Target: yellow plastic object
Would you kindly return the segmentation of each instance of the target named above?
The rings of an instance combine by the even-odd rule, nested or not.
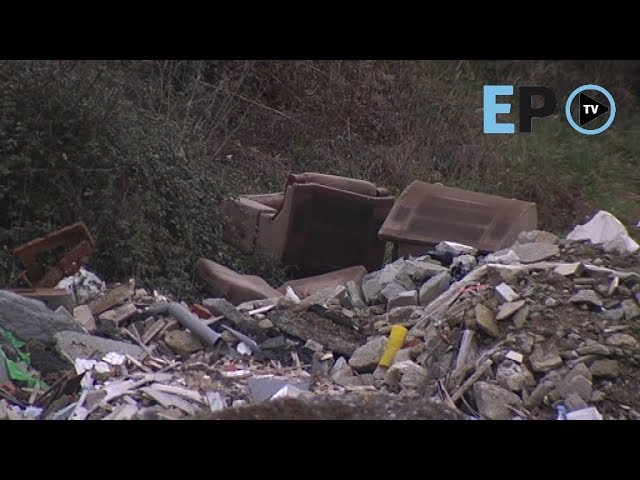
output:
[[[388,342],[384,352],[379,362],[379,365],[385,367],[389,367],[393,360],[395,354],[402,346],[408,331],[403,325],[394,325],[391,329]]]

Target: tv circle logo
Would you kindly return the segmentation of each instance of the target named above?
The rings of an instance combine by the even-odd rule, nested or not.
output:
[[[588,84],[579,87],[572,91],[567,100],[565,107],[565,114],[571,127],[578,132],[585,135],[595,135],[603,132],[611,126],[615,118],[616,112],[616,106],[612,95],[603,87],[593,84]],[[554,114],[557,104],[556,95],[550,88],[542,86],[523,86],[518,88],[520,109],[519,116],[519,133],[531,132],[531,124],[534,117],[541,118]],[[496,96],[512,96],[514,88],[512,85],[484,85],[484,92],[483,112],[484,118],[484,133],[491,134],[515,134],[515,127],[514,123],[497,122],[497,114],[511,113],[511,103],[497,103]],[[605,123],[599,127],[592,129],[584,128],[585,125],[607,113],[610,112],[609,117]],[[608,106],[586,94],[586,90],[598,92],[604,96],[609,104]],[[571,107],[577,96],[579,103],[578,122],[574,119],[571,113]],[[533,96],[541,96],[544,100],[542,106],[534,108],[531,103]]]

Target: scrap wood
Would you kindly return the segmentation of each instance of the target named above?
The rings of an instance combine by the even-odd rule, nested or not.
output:
[[[180,396],[164,392],[158,390],[150,387],[144,387],[139,390],[151,398],[163,407],[165,408],[176,407],[188,414],[193,415],[197,409],[189,402],[180,397]]]
[[[195,391],[182,388],[177,386],[161,384],[162,383],[155,383],[149,386],[149,388],[162,392],[183,397],[201,404],[206,405],[206,399],[203,398],[201,394]]]
[[[28,405],[7,392],[1,388],[0,389],[0,397],[1,397],[12,403],[17,405],[25,409]]]
[[[457,402],[464,394],[486,371],[488,369],[493,365],[493,361],[491,359],[487,359],[480,366],[463,384],[451,397],[454,402]]]

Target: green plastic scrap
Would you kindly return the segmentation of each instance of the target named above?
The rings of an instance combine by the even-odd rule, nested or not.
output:
[[[28,368],[30,364],[30,356],[26,353],[19,350],[27,344],[18,339],[9,331],[0,328],[0,333],[9,344],[13,347],[17,362],[7,357],[7,356],[0,345],[0,361],[4,361],[7,368],[7,371],[11,380],[26,382],[28,388],[33,388],[39,386],[48,390],[48,385],[41,380],[36,378],[29,374],[21,364],[23,364]]]

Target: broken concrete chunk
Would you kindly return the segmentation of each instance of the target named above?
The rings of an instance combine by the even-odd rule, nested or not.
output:
[[[525,231],[520,233],[516,241],[516,244],[542,243],[554,245],[559,242],[558,236],[546,231],[540,230],[533,230],[531,231]]]
[[[374,371],[383,353],[386,346],[387,340],[384,336],[380,336],[369,340],[366,344],[359,347],[354,351],[348,363],[355,370],[362,373],[370,373]]]
[[[61,331],[71,331],[84,334],[84,329],[72,318],[55,313],[45,306],[43,302],[25,297],[7,290],[0,290],[0,327],[10,331],[20,339],[24,341],[36,340],[48,344],[54,344],[54,335]]]
[[[377,271],[368,274],[364,276],[362,283],[362,288],[363,294],[368,305],[373,305],[383,303],[384,299],[381,294],[382,288],[385,286],[380,283],[380,278],[383,271]]]
[[[496,380],[501,387],[516,392],[521,392],[523,389],[535,386],[536,384],[534,377],[525,365],[520,365],[510,361],[506,361],[498,366],[496,374]]]
[[[132,302],[128,302],[123,305],[115,309],[106,311],[99,315],[99,322],[109,322],[118,327],[124,322],[139,311]]]
[[[637,346],[637,340],[632,336],[628,334],[620,333],[615,333],[606,338],[606,344],[616,347],[633,347]]]
[[[165,343],[178,355],[187,356],[205,348],[197,337],[192,332],[185,330],[172,330],[174,331],[169,331],[165,334],[164,339]]]
[[[222,315],[244,333],[250,335],[255,335],[260,336],[263,330],[259,327],[257,322],[249,316],[237,310],[234,305],[222,298],[211,298],[203,300],[202,304],[209,309],[216,315]]]
[[[513,302],[508,302],[503,304],[499,307],[498,312],[496,316],[496,320],[500,321],[509,318],[525,305],[525,301],[523,300]]]
[[[510,286],[503,282],[495,287],[496,292],[497,292],[500,299],[505,302],[514,302],[519,299],[519,296]]]
[[[640,317],[640,308],[636,302],[632,299],[627,299],[622,302],[622,308],[624,312],[625,320],[630,321]]]
[[[99,359],[111,352],[115,352],[136,358],[144,352],[139,346],[128,343],[103,338],[84,334],[72,331],[63,331],[55,334],[54,337],[57,351],[73,365],[75,358],[90,358]]]
[[[543,380],[536,387],[525,401],[524,404],[525,408],[530,409],[536,408],[543,402],[544,398],[554,387],[554,382],[547,380]]]
[[[529,243],[514,246],[511,248],[513,251],[519,258],[521,262],[526,264],[538,262],[559,254],[559,247],[556,245],[544,243]]]
[[[583,268],[581,262],[576,262],[574,263],[562,264],[555,267],[554,272],[559,275],[565,276],[578,275],[580,274]]]
[[[587,289],[581,290],[576,294],[570,298],[570,302],[578,304],[586,304],[601,308],[603,307],[602,301],[598,295],[594,290]]]
[[[382,296],[386,299],[387,302],[396,298],[399,294],[407,291],[406,287],[394,282],[392,282],[385,285],[381,292]]]
[[[512,392],[496,385],[481,381],[474,384],[473,389],[475,399],[478,410],[481,416],[489,420],[508,420],[513,418],[515,414],[508,406],[518,408],[522,406],[522,401],[520,397]]]
[[[397,362],[392,365],[387,372],[384,382],[389,385],[399,385],[402,389],[409,390],[418,390],[424,383],[427,379],[427,370],[409,359],[405,361]]]
[[[435,251],[440,254],[450,253],[454,256],[462,255],[464,254],[475,255],[479,252],[477,249],[471,246],[455,242],[449,241],[444,241],[436,245]]]
[[[602,359],[604,360],[597,360],[591,365],[590,370],[594,377],[611,378],[617,378],[620,374],[620,367],[618,362],[615,360]]]
[[[89,304],[89,307],[94,315],[98,315],[122,303],[132,295],[134,290],[134,284],[128,282],[128,284],[116,286],[110,290],[104,295],[98,298]]]
[[[365,300],[362,291],[360,284],[353,281],[348,281],[346,285],[347,290],[351,303],[354,308],[365,308],[366,306]]]
[[[419,292],[419,297],[420,305],[427,305],[437,298],[441,294],[445,292],[449,288],[451,281],[451,277],[450,272],[446,271],[436,275],[423,284]]]
[[[513,323],[516,328],[520,329],[524,327],[529,318],[530,308],[527,304],[524,307],[520,309],[514,314],[512,319]]]
[[[585,345],[578,347],[576,351],[580,355],[596,355],[607,356],[611,355],[611,349],[601,344],[595,343],[597,344]]]
[[[290,386],[302,391],[309,391],[309,384],[305,382],[295,382],[285,379],[273,378],[250,378],[247,383],[249,390],[251,401],[255,403],[264,401],[270,399],[285,387]]]
[[[585,409],[569,412],[567,415],[567,420],[603,420],[603,417],[598,411],[595,407],[590,407]]]
[[[418,294],[417,290],[408,291],[400,292],[396,297],[389,300],[387,308],[390,309],[398,307],[418,305]]]
[[[447,268],[427,261],[422,261],[415,259],[405,260],[405,266],[404,271],[411,277],[414,282],[421,282],[438,274],[449,270]]]
[[[81,305],[74,308],[73,312],[73,316],[76,322],[84,328],[90,333],[96,332],[96,324],[95,319],[88,305]]]
[[[602,315],[608,319],[613,321],[616,322],[620,321],[625,317],[625,313],[623,307],[609,310],[604,310],[602,311]]]
[[[475,308],[475,318],[478,325],[483,331],[493,337],[498,338],[500,334],[499,328],[494,319],[493,312],[485,306],[481,304],[477,304]]]
[[[537,372],[546,372],[555,369],[564,363],[556,348],[552,348],[545,352],[542,348],[536,347],[530,357],[530,361],[532,369]]]

